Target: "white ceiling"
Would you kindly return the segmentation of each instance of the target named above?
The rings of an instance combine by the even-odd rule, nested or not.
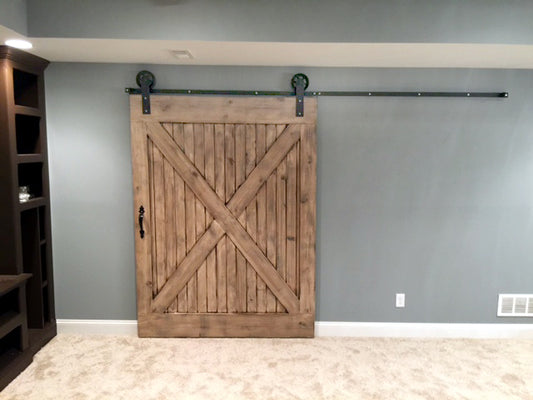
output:
[[[234,42],[150,40],[44,38],[26,38],[35,45],[31,52],[53,62],[92,62],[193,65],[243,65],[268,66],[365,67],[464,68],[492,68],[533,69],[533,45],[414,43],[310,43]],[[9,38],[24,38],[23,36],[0,25],[0,43]],[[189,60],[178,59],[171,53],[176,50],[187,50],[194,56]]]

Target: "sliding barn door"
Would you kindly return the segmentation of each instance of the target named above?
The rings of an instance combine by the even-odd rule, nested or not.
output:
[[[315,297],[315,238],[316,146],[315,137],[316,99],[305,99],[305,117],[295,117],[295,98],[151,96],[151,115],[142,115],[140,95],[131,95],[131,124],[136,232],[137,296],[139,337],[311,337],[314,333]]]

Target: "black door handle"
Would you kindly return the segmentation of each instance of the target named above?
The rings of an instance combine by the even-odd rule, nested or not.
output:
[[[139,217],[138,217],[140,232],[139,230],[140,236],[140,238],[143,239],[144,237],[145,232],[143,228],[143,223],[145,210],[143,206],[141,205],[139,209]]]

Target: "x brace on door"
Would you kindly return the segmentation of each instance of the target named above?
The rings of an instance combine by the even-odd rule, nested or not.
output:
[[[164,128],[158,123],[152,123],[147,122],[146,126],[149,137],[158,147],[168,161],[180,174],[185,182],[203,203],[214,219],[210,226],[190,251],[153,300],[151,306],[153,312],[163,312],[200,266],[202,262],[222,238],[224,234],[228,235],[289,313],[295,313],[300,311],[300,302],[284,280],[280,277],[275,268],[247,232],[238,221],[245,208],[253,199],[257,191],[266,181],[270,175],[291,149],[298,140],[303,130],[308,128],[303,125],[290,125],[285,129],[262,159],[226,205],[220,199],[189,159],[176,145]]]

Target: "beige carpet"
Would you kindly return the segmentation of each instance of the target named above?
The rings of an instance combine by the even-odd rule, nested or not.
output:
[[[444,340],[321,338],[309,340],[249,339],[141,339],[130,337],[59,335],[37,354],[32,365],[0,393],[0,399],[42,400],[47,399],[211,399],[270,399],[275,400],[298,399],[533,399],[533,341],[505,340]]]

